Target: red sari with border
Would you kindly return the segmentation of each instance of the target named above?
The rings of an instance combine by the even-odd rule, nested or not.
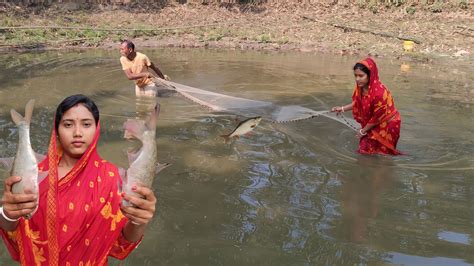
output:
[[[58,177],[58,165],[62,152],[56,141],[56,132],[53,126],[47,157],[38,166],[40,171],[47,172],[47,176],[41,181],[39,189],[39,208],[30,220],[21,218],[15,231],[11,232],[1,230],[2,237],[13,259],[18,261],[23,265],[106,265],[108,256],[123,259],[141,242],[130,243],[123,237],[122,230],[128,220],[122,213],[120,209],[121,195],[118,187],[121,181],[117,167],[103,159],[97,154],[97,145],[100,133],[100,125],[98,125],[93,141],[81,158],[67,175],[60,179]]]
[[[362,154],[383,154],[400,155],[401,153],[396,147],[400,134],[401,118],[399,113],[394,104],[393,98],[390,92],[379,79],[378,70],[374,60],[368,58],[359,62],[367,67],[370,71],[370,76],[368,94],[364,96],[361,90],[356,84],[352,98],[353,104],[353,116],[355,120],[361,124],[362,128],[369,124],[375,124],[377,125],[368,131],[366,136],[364,136],[360,139],[358,152]]]

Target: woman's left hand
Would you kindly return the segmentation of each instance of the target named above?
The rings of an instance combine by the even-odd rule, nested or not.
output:
[[[367,135],[367,132],[363,129],[362,128],[358,130],[356,134],[357,138],[361,138]]]
[[[134,196],[132,195],[124,194],[123,198],[131,204],[131,206],[121,206],[121,209],[124,215],[128,218],[130,222],[136,225],[145,225],[149,223],[152,219],[155,212],[156,198],[152,190],[146,187],[141,186],[137,186],[131,189],[136,193],[142,196],[144,198]]]

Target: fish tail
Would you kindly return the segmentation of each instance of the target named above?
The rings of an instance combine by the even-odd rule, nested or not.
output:
[[[22,121],[26,120],[23,117],[23,116],[13,109],[10,110],[10,111],[13,122],[17,125],[19,125]]]
[[[157,102],[155,106],[153,109],[150,113],[146,121],[146,125],[148,128],[153,130],[156,129],[157,124],[157,120],[160,110],[160,104],[158,103]]]
[[[123,126],[125,130],[124,135],[125,138],[131,138],[133,137],[142,140],[145,131],[150,130],[156,130],[157,119],[160,109],[160,105],[161,104],[157,103],[147,116],[145,120],[129,119],[125,122]]]
[[[25,117],[24,117],[19,113],[16,110],[12,109],[10,111],[13,122],[17,125],[24,121],[25,123],[29,125],[31,123],[31,119],[33,111],[35,100],[31,99],[33,100],[28,101],[28,102],[25,108]]]
[[[32,99],[28,101],[25,107],[25,117],[24,117],[27,124],[30,124],[32,116],[35,103],[35,101],[36,100]]]
[[[221,135],[219,136],[223,138],[225,143],[231,142],[230,141],[231,139],[230,134],[224,134],[226,135]]]

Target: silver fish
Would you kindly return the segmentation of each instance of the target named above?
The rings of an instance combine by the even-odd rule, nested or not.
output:
[[[220,136],[224,138],[224,139],[226,143],[230,141],[232,139],[237,139],[253,130],[261,121],[263,117],[257,116],[259,117],[254,117],[241,121],[231,133],[223,135]]]
[[[137,139],[142,143],[141,148],[136,152],[129,151],[128,155],[129,163],[129,167],[126,171],[123,177],[123,185],[122,190],[127,194],[138,196],[136,193],[131,190],[133,186],[138,185],[151,188],[154,179],[157,166],[157,152],[155,136],[156,136],[156,123],[159,111],[159,105],[158,103],[150,113],[146,120],[130,119],[124,123],[124,137],[127,139]],[[123,204],[129,207],[129,203],[124,201]]]
[[[12,109],[11,110],[11,116],[13,121],[19,129],[19,140],[16,154],[11,171],[11,176],[19,176],[22,178],[20,182],[14,184],[11,191],[16,194],[24,193],[26,191],[38,194],[38,174],[37,159],[30,142],[30,126],[35,100],[29,100],[25,108],[25,117],[22,117],[19,113]]]

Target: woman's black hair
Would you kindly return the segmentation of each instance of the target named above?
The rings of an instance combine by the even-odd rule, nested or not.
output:
[[[80,94],[75,94],[77,95],[72,95],[64,99],[58,106],[56,111],[55,120],[55,126],[56,132],[58,132],[58,128],[62,118],[65,112],[66,112],[70,109],[78,104],[81,104],[87,108],[92,114],[94,118],[96,126],[97,126],[99,119],[99,110],[96,104],[88,97],[84,95]]]
[[[354,72],[357,68],[358,69],[362,71],[366,74],[367,74],[368,78],[369,81],[370,79],[370,71],[364,64],[360,63],[356,63],[353,68]]]

